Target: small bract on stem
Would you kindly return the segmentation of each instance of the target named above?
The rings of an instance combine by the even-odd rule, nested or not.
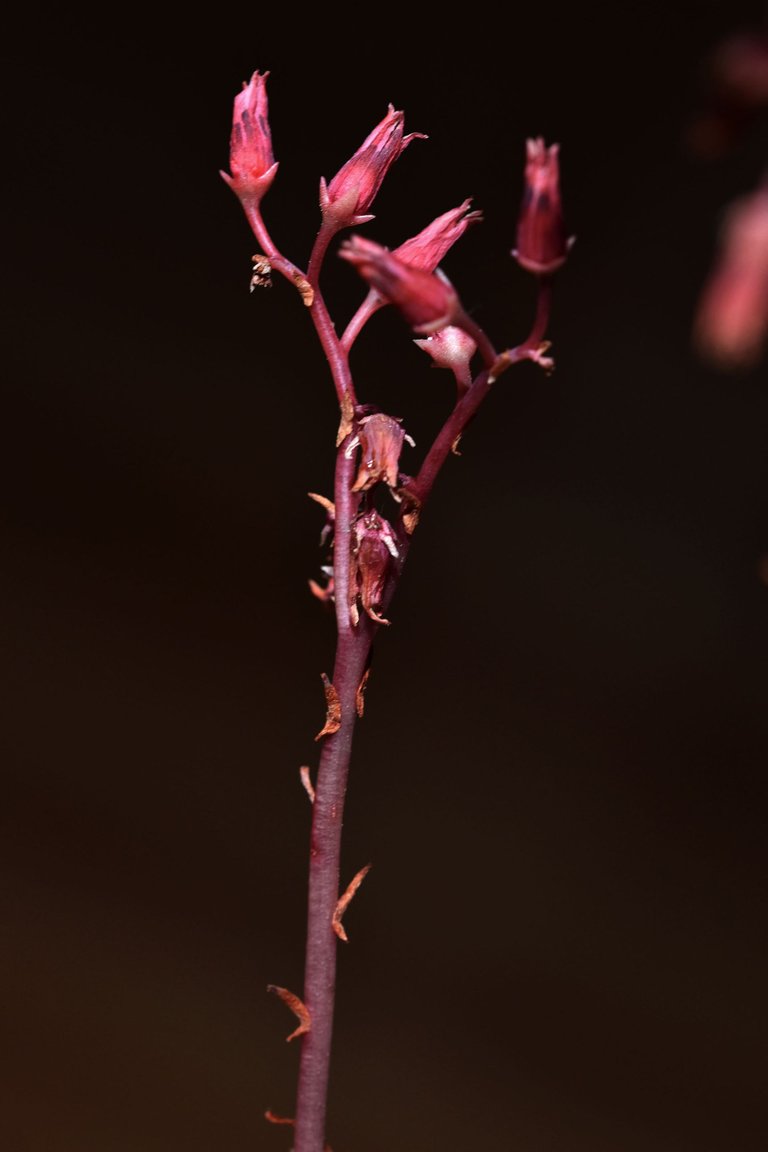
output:
[[[321,224],[305,270],[288,259],[275,243],[262,217],[262,200],[273,185],[278,166],[273,154],[266,88],[267,73],[255,72],[235,99],[230,144],[230,173],[221,173],[238,198],[261,250],[254,259],[251,289],[268,285],[275,273],[298,289],[324,353],[339,406],[333,495],[309,494],[326,512],[320,541],[327,554],[319,572],[326,582],[310,581],[311,593],[336,611],[336,654],[331,675],[321,672],[326,704],[326,722],[315,738],[323,743],[313,785],[309,766],[302,766],[299,777],[312,802],[304,988],[302,995],[270,985],[301,1022],[291,1035],[302,1043],[294,1117],[267,1112],[270,1121],[292,1126],[294,1152],[323,1152],[334,1010],[337,945],[348,938],[340,919],[370,865],[363,867],[340,895],[341,827],[354,732],[361,716],[373,645],[400,580],[415,532],[439,473],[497,379],[515,363],[531,359],[548,372],[553,368],[545,336],[549,319],[553,273],[563,265],[571,245],[564,228],[559,185],[558,144],[547,148],[542,139],[528,140],[522,207],[519,212],[514,257],[536,280],[536,315],[528,335],[517,345],[499,348],[463,307],[458,291],[439,268],[448,251],[483,215],[467,200],[442,214],[392,251],[355,231],[339,243],[338,254],[360,275],[366,290],[359,307],[340,337],[320,287],[320,272],[337,234],[372,222],[371,207],[384,180],[407,147],[423,134],[404,134],[404,114],[390,104],[386,115],[330,182],[320,179]],[[427,353],[431,365],[452,371],[456,384],[456,402],[411,476],[401,469],[400,455],[416,448],[401,419],[385,411],[386,400],[358,399],[348,357],[358,335],[382,307],[393,306],[403,318],[405,335]]]

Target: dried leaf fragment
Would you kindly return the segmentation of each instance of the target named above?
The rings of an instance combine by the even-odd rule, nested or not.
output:
[[[401,516],[403,525],[407,534],[412,535],[419,522],[422,503],[418,496],[407,487],[404,487],[398,490],[398,495],[402,504],[402,512]]]
[[[353,424],[355,412],[353,403],[348,392],[344,391],[341,401],[341,417],[336,439],[336,447],[339,447],[346,438],[353,430]]]
[[[546,355],[551,346],[551,341],[543,341],[537,347],[530,350],[528,354],[528,359],[540,366],[547,375],[551,375],[555,368],[555,362],[553,358]]]
[[[403,524],[408,535],[412,535],[418,523],[420,514],[418,508],[414,508],[413,510],[405,513],[402,515]]]
[[[311,1025],[310,1014],[301,1000],[294,994],[282,987],[269,984],[267,990],[276,994],[294,1014],[300,1022],[298,1027],[285,1039],[289,1042],[302,1034],[309,1032]]]
[[[311,803],[314,804],[315,798],[315,790],[312,784],[309,767],[304,765],[300,769],[300,775],[303,786],[309,797]]]
[[[506,350],[500,354],[495,362],[491,367],[488,377],[488,383],[491,385],[511,366],[512,362],[511,350]]]
[[[342,923],[342,917],[363,880],[371,868],[370,863],[358,871],[337,903],[332,919],[332,927],[337,936],[342,940],[346,942],[348,938]]]
[[[292,1126],[295,1125],[295,1120],[291,1117],[283,1117],[276,1114],[268,1109],[264,1114],[267,1121],[272,1124],[281,1125],[288,1125]]]
[[[306,307],[311,307],[314,300],[314,290],[308,280],[298,272],[294,272],[293,277],[294,282],[299,292]]]
[[[317,741],[325,736],[335,733],[341,727],[341,706],[337,691],[325,673],[322,676],[326,701],[326,718],[325,725],[315,737]]]
[[[272,287],[271,273],[272,269],[269,259],[261,253],[257,253],[251,257],[253,266],[251,279],[249,285],[251,293],[258,287]]]
[[[311,593],[314,597],[323,603],[332,602],[334,598],[333,583],[330,579],[329,584],[324,587],[312,578],[308,579],[308,586]]]
[[[335,517],[335,506],[332,500],[317,493],[310,492],[306,494],[314,501],[324,507],[331,517]]]
[[[364,696],[370,672],[370,667],[364,673],[356,691],[355,701],[357,714],[360,719],[364,714]]]

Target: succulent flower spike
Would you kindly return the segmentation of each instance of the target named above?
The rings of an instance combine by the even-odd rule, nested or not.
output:
[[[322,177],[320,183],[320,204],[324,219],[338,228],[362,224],[374,218],[369,210],[391,166],[414,138],[427,138],[418,132],[403,136],[404,112],[396,110],[391,103],[386,115],[350,159],[343,166],[328,185]]]
[[[501,373],[527,359],[551,371],[547,334],[554,286],[548,275],[565,260],[570,244],[564,229],[559,190],[558,145],[546,147],[542,138],[527,141],[526,191],[517,226],[515,257],[536,276],[536,310],[527,337],[503,351],[468,311],[441,268],[445,257],[470,226],[483,220],[468,197],[392,250],[362,237],[357,226],[373,219],[371,209],[391,167],[418,133],[404,135],[404,114],[390,104],[384,117],[328,183],[319,180],[321,219],[305,271],[287,259],[272,241],[259,206],[276,173],[267,108],[266,73],[255,72],[235,101],[230,146],[231,173],[221,173],[239,198],[256,241],[250,288],[268,288],[275,273],[294,285],[306,307],[339,403],[331,494],[308,493],[321,510],[320,560],[307,588],[336,629],[333,681],[322,672],[326,719],[314,739],[324,742],[316,775],[303,765],[299,774],[312,806],[303,1001],[283,986],[269,986],[297,1016],[298,1025],[288,1038],[302,1038],[294,1119],[267,1112],[271,1122],[295,1127],[295,1152],[330,1152],[325,1139],[327,1092],[334,1014],[337,941],[347,939],[342,915],[370,867],[361,868],[340,896],[339,885],[344,803],[355,727],[366,711],[365,696],[375,646],[401,578],[418,525],[440,475]],[[410,477],[404,444],[414,445],[400,418],[386,414],[398,405],[359,392],[351,349],[371,315],[391,304],[406,321],[399,336],[418,345],[431,358],[426,364],[449,369],[457,385],[448,411],[438,415],[433,439]],[[328,255],[336,251],[360,276],[358,307],[341,331],[323,290]],[[306,120],[323,132],[328,116],[320,92],[311,92]],[[297,371],[291,341],[282,330],[275,333],[289,380]],[[287,440],[289,454],[295,419],[313,419],[314,403],[305,409],[297,387]],[[454,159],[466,153],[466,139],[458,132],[448,143]],[[479,549],[475,581],[482,591],[488,579]],[[389,349],[384,331],[378,356]],[[354,101],[354,88],[348,84],[347,98]],[[253,353],[260,359],[259,339]]]
[[[270,72],[254,72],[249,83],[244,82],[242,91],[235,97],[230,142],[230,161],[231,175],[222,171],[221,176],[242,201],[259,202],[269,189],[277,171],[278,163],[274,160],[268,116],[268,102],[265,84]]]
[[[358,517],[353,526],[354,547],[351,555],[350,588],[350,618],[355,627],[359,621],[358,600],[369,617],[380,624],[389,625],[389,621],[380,615],[380,610],[388,575],[391,570],[392,560],[398,558],[399,554],[391,525],[374,508]]]
[[[361,447],[361,457],[357,476],[352,488],[353,492],[366,491],[380,482],[385,482],[393,493],[399,482],[399,460],[404,440],[414,447],[414,440],[403,431],[400,420],[382,413],[375,413],[364,417],[359,423],[357,435],[352,438],[346,450],[346,455],[350,457],[356,448]]]
[[[525,175],[525,188],[517,228],[516,248],[511,252],[523,268],[537,275],[549,275],[563,265],[574,239],[567,237],[563,218],[559,184],[559,144],[547,147],[541,137],[527,140]]]
[[[395,305],[414,330],[428,335],[455,321],[463,311],[458,296],[446,277],[438,272],[428,272],[405,263],[386,248],[374,242],[358,236],[353,236],[340,247],[339,255],[354,265],[362,278],[386,300]]]

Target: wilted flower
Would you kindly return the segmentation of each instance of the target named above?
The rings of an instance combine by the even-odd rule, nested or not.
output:
[[[361,457],[357,476],[352,488],[354,492],[366,491],[379,482],[385,482],[392,491],[397,487],[399,480],[399,460],[404,440],[413,446],[414,442],[404,431],[399,420],[383,413],[374,413],[360,420],[358,433],[350,442],[346,450],[348,457],[359,446],[361,450]]]
[[[431,356],[435,366],[452,370],[460,390],[465,390],[470,386],[472,379],[470,364],[477,347],[475,340],[461,328],[449,325],[427,338],[414,340],[416,344]]]
[[[254,72],[249,83],[244,83],[242,91],[235,97],[230,144],[230,161],[231,175],[222,171],[221,175],[241,200],[245,199],[259,201],[268,190],[279,166],[274,160],[268,116],[268,102],[265,83],[270,73]]]
[[[353,625],[359,622],[358,600],[369,617],[380,624],[390,624],[379,612],[393,559],[398,559],[399,554],[391,526],[376,510],[369,510],[358,517],[353,526],[353,547],[351,555],[350,590],[350,614]]]
[[[567,237],[563,218],[559,185],[559,144],[546,146],[542,138],[528,139],[526,147],[525,188],[518,221],[516,247],[511,253],[526,270],[539,275],[551,274],[563,264],[573,240]]]
[[[386,115],[351,158],[347,161],[328,185],[322,177],[320,183],[320,203],[324,219],[329,220],[338,228],[362,224],[373,218],[369,210],[390,167],[414,138],[427,138],[418,132],[403,136],[404,114],[390,104]]]
[[[429,272],[408,265],[383,246],[358,236],[353,236],[340,247],[339,255],[354,265],[364,280],[386,300],[396,306],[409,324],[418,332],[429,335],[455,320],[462,310],[458,296],[446,278],[438,273]]]
[[[694,338],[701,355],[725,367],[748,367],[758,359],[768,333],[768,180],[762,188],[732,205],[723,225],[719,258],[700,299],[694,326]]]

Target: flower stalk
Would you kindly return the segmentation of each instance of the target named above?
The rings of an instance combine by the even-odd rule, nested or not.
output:
[[[274,270],[298,290],[308,310],[327,363],[339,406],[333,498],[310,494],[326,510],[327,522],[321,538],[331,551],[331,563],[322,567],[327,586],[310,580],[311,592],[335,608],[336,652],[331,678],[324,674],[327,720],[315,739],[322,742],[315,784],[306,765],[300,779],[312,801],[304,987],[302,999],[285,989],[271,986],[301,1019],[293,1034],[301,1044],[294,1117],[266,1113],[271,1122],[293,1125],[293,1152],[323,1152],[332,1043],[338,942],[347,940],[340,918],[368,869],[361,869],[341,895],[340,880],[341,833],[355,728],[363,712],[362,702],[374,644],[400,580],[418,522],[442,468],[496,381],[515,363],[532,359],[548,372],[554,367],[545,338],[551,307],[552,273],[564,263],[571,243],[564,232],[559,189],[558,146],[528,140],[524,198],[517,224],[516,260],[537,279],[537,309],[531,330],[523,342],[500,352],[485,331],[464,309],[459,294],[440,269],[442,259],[469,227],[483,219],[479,211],[469,211],[469,198],[392,251],[355,232],[340,243],[338,253],[360,276],[367,294],[340,337],[319,284],[322,268],[340,231],[374,220],[370,210],[383,181],[408,144],[422,134],[404,135],[404,115],[390,105],[387,114],[330,182],[320,181],[321,224],[305,271],[286,258],[274,242],[262,217],[261,202],[277,175],[268,118],[265,73],[256,73],[235,99],[230,144],[230,173],[221,174],[236,194],[262,251],[255,259],[251,289],[266,283]],[[456,381],[456,404],[436,434],[413,477],[402,472],[399,460],[406,444],[415,447],[402,422],[377,404],[359,403],[350,366],[350,352],[363,327],[385,306],[394,306],[434,366],[450,369]]]

